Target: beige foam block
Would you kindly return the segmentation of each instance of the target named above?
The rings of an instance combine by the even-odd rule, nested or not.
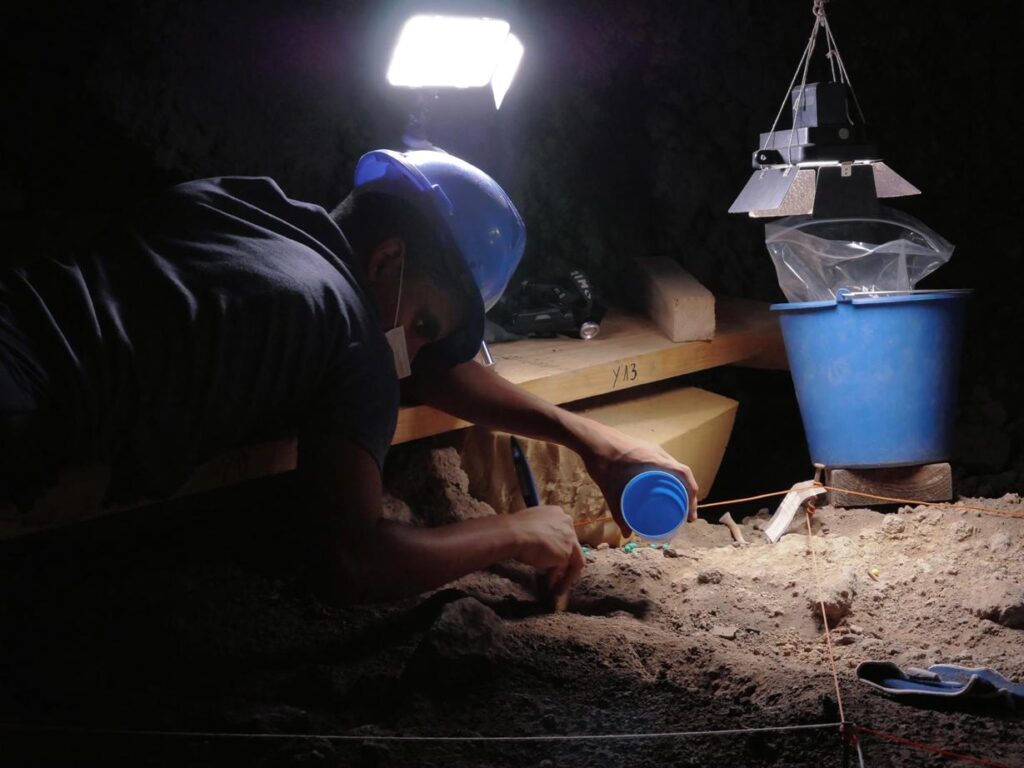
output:
[[[671,258],[665,257],[635,258],[638,274],[638,279],[643,295],[643,304],[648,315],[671,341],[678,342],[713,339],[715,334],[715,300],[713,294]]]
[[[700,499],[710,492],[731,434],[738,402],[691,386],[582,411],[585,415],[637,438],[660,445],[671,455],[692,469],[700,487]],[[603,495],[588,475],[580,457],[566,448],[542,441],[521,438],[521,442],[536,479],[541,502],[562,506],[578,522],[601,518],[609,514]],[[463,466],[470,480],[470,493],[488,503],[499,512],[515,511],[524,507],[509,448],[508,435],[475,427],[466,431],[461,449]],[[603,542],[616,546],[623,543],[618,528],[613,522],[578,527],[580,542],[593,546]]]

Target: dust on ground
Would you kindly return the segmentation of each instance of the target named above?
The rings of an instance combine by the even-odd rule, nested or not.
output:
[[[530,570],[511,562],[465,578],[427,596],[390,605],[339,609],[323,606],[304,587],[288,545],[294,530],[287,481],[272,488],[187,503],[153,517],[126,517],[67,535],[23,542],[3,550],[0,584],[0,715],[5,722],[265,734],[403,734],[552,735],[695,730],[834,722],[838,715],[805,528],[798,521],[776,546],[762,539],[767,513],[748,516],[741,526],[749,546],[735,546],[726,527],[703,520],[687,525],[671,551],[650,548],[593,550],[566,613],[550,614],[535,599]],[[1010,765],[1024,765],[1024,722],[1007,716],[918,709],[886,699],[855,680],[854,667],[863,660],[890,660],[903,667],[945,663],[992,667],[1011,679],[1024,681],[1024,521],[941,508],[905,508],[888,513],[824,508],[815,513],[813,541],[823,578],[847,720]],[[11,764],[346,766],[842,765],[843,751],[835,733],[817,731],[642,741],[412,743],[138,737],[21,731],[4,735]],[[460,508],[489,515],[469,494],[446,456],[423,458],[388,505],[393,515],[415,523],[424,507],[432,520],[457,519]],[[865,736],[862,746],[869,766],[936,766],[938,758]],[[1020,496],[971,502],[1024,512]]]

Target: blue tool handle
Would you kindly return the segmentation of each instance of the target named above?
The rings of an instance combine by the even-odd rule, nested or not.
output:
[[[513,461],[521,493],[527,507],[533,507],[541,505],[534,476],[520,444],[516,437],[510,436],[510,444]]]

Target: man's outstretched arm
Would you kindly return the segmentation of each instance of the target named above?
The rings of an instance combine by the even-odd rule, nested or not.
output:
[[[515,559],[549,573],[549,585],[556,595],[566,592],[582,570],[583,559],[570,518],[559,507],[536,507],[514,514],[480,518],[435,528],[421,528],[394,523],[381,519],[382,487],[379,467],[368,452],[351,443],[336,438],[304,438],[300,443],[299,466],[311,519],[308,525],[320,590],[324,598],[336,602],[372,602],[419,594],[505,559]]]
[[[564,445],[582,457],[591,476],[600,487],[623,533],[630,533],[621,516],[618,499],[634,468],[640,465],[655,465],[679,475],[688,487],[690,498],[690,520],[696,519],[697,484],[690,469],[675,459],[658,446],[636,440],[616,430],[552,404],[509,382],[490,369],[471,361],[432,375],[415,375],[410,383],[411,392],[424,403],[476,424]]]

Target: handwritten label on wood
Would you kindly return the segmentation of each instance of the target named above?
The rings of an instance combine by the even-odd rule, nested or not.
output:
[[[613,367],[612,372],[614,377],[612,387],[613,389],[619,386],[625,386],[634,382],[638,379],[639,375],[638,367],[636,362],[625,362]]]

